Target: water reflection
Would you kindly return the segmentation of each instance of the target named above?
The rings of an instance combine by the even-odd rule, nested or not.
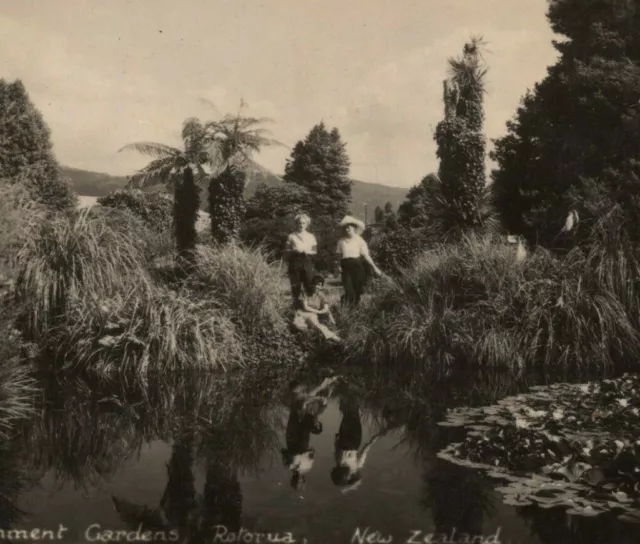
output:
[[[505,523],[502,535],[516,542],[547,543],[596,542],[594,534],[621,534],[622,523],[606,517],[568,522],[565,512],[526,508],[515,509],[502,504],[490,481],[477,471],[446,462],[435,455],[448,443],[459,440],[459,429],[438,426],[449,406],[464,404],[489,403],[522,387],[509,376],[478,377],[473,381],[454,375],[420,392],[370,380],[368,376],[343,373],[342,377],[275,375],[270,379],[247,374],[222,379],[200,374],[153,381],[149,385],[46,382],[37,416],[12,444],[17,456],[6,456],[0,450],[0,523],[34,527],[50,513],[27,507],[33,503],[34,482],[48,478],[55,483],[51,504],[71,487],[86,490],[83,500],[96,505],[88,516],[104,508],[99,489],[107,489],[114,517],[99,511],[114,528],[155,530],[166,536],[173,529],[183,542],[209,542],[222,525],[228,532],[296,530],[313,542],[325,542],[324,535],[333,534],[336,542],[350,542],[355,526],[372,526],[406,540],[409,528],[451,536],[451,543],[470,535],[492,534]],[[164,482],[139,494],[129,482],[125,467],[136,468],[144,482],[152,470],[146,467],[157,444],[167,444],[167,457],[163,459]],[[68,506],[54,510],[57,516],[69,515]],[[640,536],[626,528],[624,535]],[[28,512],[21,520],[20,507]],[[531,537],[520,539],[525,530]]]

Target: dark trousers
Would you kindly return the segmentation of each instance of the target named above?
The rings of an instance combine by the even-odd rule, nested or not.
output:
[[[361,296],[364,290],[367,276],[365,264],[361,258],[346,258],[341,260],[341,273],[344,292],[342,299],[343,304],[352,305],[357,305],[360,301]]]
[[[309,296],[311,293],[311,283],[314,273],[314,268],[310,256],[304,253],[292,253],[289,258],[289,266],[288,273],[290,281],[294,303],[299,299],[303,288]]]

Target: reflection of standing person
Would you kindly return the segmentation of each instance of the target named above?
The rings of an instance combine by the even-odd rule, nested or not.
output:
[[[340,403],[340,410],[342,414],[341,424],[335,438],[335,461],[336,465],[331,472],[331,478],[334,484],[343,488],[343,492],[347,492],[358,487],[361,482],[363,468],[369,451],[372,446],[386,431],[375,434],[360,450],[362,439],[362,427],[359,407],[357,401],[350,397],[342,397]]]
[[[304,386],[299,386],[294,389],[285,436],[286,440],[286,448],[282,449],[282,456],[283,464],[291,470],[291,486],[298,491],[303,490],[306,480],[306,474],[312,469],[315,450],[310,447],[311,434],[320,434],[322,430],[322,425],[318,418],[327,406],[327,398],[319,394],[327,391],[330,395],[331,387],[338,378],[326,378],[319,386],[310,391],[305,391]]]
[[[311,257],[317,254],[317,242],[315,236],[307,230],[311,222],[310,217],[306,214],[298,214],[295,218],[297,231],[288,236],[285,248],[285,257],[288,261],[288,273],[294,302],[299,299],[303,288],[308,293],[310,293],[311,284],[311,280],[314,274],[314,268]]]
[[[351,216],[346,216],[339,225],[344,229],[344,236],[338,241],[337,252],[340,258],[341,273],[344,292],[341,302],[351,305],[357,305],[362,295],[367,277],[366,264],[367,262],[377,277],[383,274],[374,263],[369,253],[368,245],[361,235],[365,227],[363,222]]]

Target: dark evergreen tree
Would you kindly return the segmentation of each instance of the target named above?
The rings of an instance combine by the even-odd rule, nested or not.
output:
[[[404,200],[400,205],[398,209],[398,220],[401,225],[409,227],[424,227],[427,223],[430,192],[431,186],[439,182],[435,174],[428,174],[416,185],[410,188]]]
[[[629,234],[639,240],[640,226],[640,178],[640,7],[636,0],[551,0],[547,16],[554,31],[567,39],[553,43],[560,54],[558,62],[548,70],[546,78],[525,95],[514,119],[507,124],[508,134],[497,140],[492,156],[499,165],[492,175],[497,194],[497,202],[504,225],[511,233],[524,235],[529,242],[553,246],[571,211],[576,209],[583,225],[596,221],[615,207],[623,208],[623,225]],[[576,234],[587,233],[589,229],[583,229]]]
[[[54,210],[73,210],[78,203],[69,181],[63,175],[53,153],[49,130],[41,114],[32,103],[22,82],[18,80],[12,83],[0,78],[0,179],[5,179],[13,183],[19,183],[24,185],[33,199]]]
[[[312,128],[304,141],[299,141],[295,146],[286,164],[284,180],[302,186],[312,194],[314,199],[314,210],[308,210],[316,216],[321,215],[337,218],[344,215],[348,212],[351,195],[352,181],[348,178],[350,164],[345,145],[342,141],[338,129],[334,128],[329,132],[322,122]]]
[[[246,174],[239,168],[229,165],[217,176],[211,178],[209,188],[209,210],[211,222],[211,229],[213,240],[220,244],[227,244],[238,240],[245,212],[244,193]]]
[[[178,255],[188,262],[192,262],[194,257],[194,252],[197,238],[196,227],[200,203],[199,191],[194,178],[193,172],[191,168],[186,168],[183,172],[183,178],[181,183],[176,183],[175,188],[173,215],[173,224],[177,247]]]
[[[382,224],[384,221],[385,214],[383,210],[380,206],[376,206],[374,213],[374,220],[376,224]]]
[[[485,185],[485,139],[483,132],[484,112],[483,108],[484,78],[487,71],[480,57],[481,39],[474,38],[463,48],[463,55],[459,58],[449,60],[451,77],[444,81],[444,95],[445,117],[436,127],[437,155],[440,160],[439,173],[443,194],[448,206],[448,211],[442,222],[446,232],[475,230],[482,226],[480,210],[482,203],[482,196]]]

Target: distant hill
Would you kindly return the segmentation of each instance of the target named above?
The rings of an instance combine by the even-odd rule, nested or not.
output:
[[[391,202],[395,210],[404,199],[408,189],[353,180],[351,209],[353,213],[360,217],[364,216],[364,204],[367,203],[369,220],[373,220],[373,214],[377,205],[383,208],[387,202]],[[74,190],[80,195],[91,197],[105,196],[113,191],[124,187],[127,182],[127,177],[89,171],[68,167],[62,167],[63,171],[70,179]],[[257,186],[263,183],[268,186],[272,186],[282,183],[277,176],[267,171],[253,174],[248,178],[245,193],[246,197],[252,196]],[[206,196],[203,200],[203,208],[206,207]]]
[[[105,173],[101,173],[84,170],[63,166],[62,169],[64,174],[70,178],[74,190],[80,195],[96,197],[104,196],[116,190],[125,186],[127,182],[127,178],[123,176],[113,176]]]

